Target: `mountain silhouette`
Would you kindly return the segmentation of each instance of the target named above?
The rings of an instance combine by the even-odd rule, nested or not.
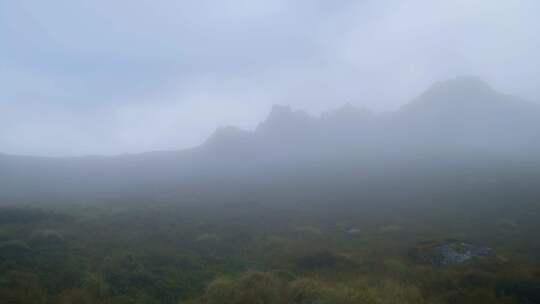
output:
[[[260,124],[254,132],[236,132],[238,136],[244,138],[244,143],[249,136],[253,142],[270,142],[274,145],[278,142],[292,141],[298,144],[308,141],[312,143],[319,141],[323,144],[328,141],[349,139],[352,143],[367,139],[394,140],[402,142],[408,139],[429,140],[432,144],[459,141],[454,144],[473,145],[485,143],[487,147],[492,144],[497,147],[519,144],[530,146],[540,141],[540,107],[536,104],[511,96],[500,93],[490,87],[487,83],[476,77],[459,77],[454,79],[434,84],[419,96],[395,112],[375,114],[366,109],[347,104],[337,110],[325,113],[318,117],[312,116],[301,110],[294,110],[288,106],[274,105],[266,120]],[[229,139],[234,146],[234,134],[224,134],[219,141],[224,145]],[[212,138],[215,142],[220,135],[217,131]]]
[[[313,188],[335,187],[359,183],[352,188],[357,190],[372,184],[377,180],[384,181],[395,179],[397,184],[431,169],[437,177],[444,170],[456,173],[455,168],[466,168],[473,162],[477,168],[480,163],[508,164],[514,162],[540,163],[540,108],[537,104],[497,92],[482,80],[472,77],[461,77],[434,84],[410,103],[393,112],[377,113],[349,104],[316,117],[284,105],[273,106],[267,118],[252,132],[233,127],[218,128],[201,146],[181,151],[158,152],[110,157],[50,158],[0,155],[0,198],[38,200],[50,197],[60,198],[115,197],[128,195],[183,198],[205,194],[220,197],[225,193],[247,193],[247,188],[268,192],[267,185],[287,187],[290,195],[292,184]],[[342,191],[353,191],[349,188]]]

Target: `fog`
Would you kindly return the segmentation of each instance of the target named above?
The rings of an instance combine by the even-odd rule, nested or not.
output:
[[[540,2],[511,0],[393,1],[254,0],[118,1],[93,0],[0,1],[0,304],[323,304],[540,304],[540,63]]]
[[[315,115],[338,108],[346,103],[378,112],[396,110],[416,97],[433,83],[465,75],[476,75],[499,90],[534,102],[540,100],[540,59],[537,50],[540,46],[539,21],[535,13],[540,7],[537,1],[321,1],[241,0],[213,1],[42,1],[23,0],[0,2],[0,151],[4,153],[47,156],[107,155],[190,148],[201,145],[217,128],[230,125],[253,131],[275,104],[289,105]]]

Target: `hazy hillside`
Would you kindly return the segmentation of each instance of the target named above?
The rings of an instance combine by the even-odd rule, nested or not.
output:
[[[0,160],[0,196],[10,198],[77,197],[82,200],[86,197],[113,197],[145,194],[155,198],[175,200],[212,193],[231,193],[261,191],[274,187],[278,193],[281,186],[294,184],[319,190],[340,186],[344,192],[369,184],[373,184],[384,174],[384,183],[391,184],[393,178],[429,174],[429,167],[440,176],[456,172],[456,168],[469,169],[468,164],[495,168],[540,161],[540,106],[500,93],[477,78],[458,78],[434,84],[418,97],[396,112],[386,113],[373,113],[368,110],[347,105],[317,117],[311,116],[300,110],[294,110],[287,106],[274,106],[267,118],[253,131],[245,131],[232,127],[220,128],[201,146],[189,150],[104,157],[69,158],[44,158],[1,155]]]

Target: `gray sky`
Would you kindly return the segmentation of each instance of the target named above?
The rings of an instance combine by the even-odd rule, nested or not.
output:
[[[315,113],[335,108],[347,102],[379,111],[396,109],[435,81],[462,75],[479,75],[499,90],[535,101],[540,101],[540,0],[512,0],[357,0],[128,0],[0,0],[0,153],[62,156],[66,155],[110,154],[191,147],[202,142],[217,127],[230,124],[251,130],[264,118],[272,104],[286,104]]]

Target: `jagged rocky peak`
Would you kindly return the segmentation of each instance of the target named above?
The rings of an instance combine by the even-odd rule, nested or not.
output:
[[[243,130],[237,127],[231,126],[225,126],[217,129],[209,138],[206,142],[206,145],[215,146],[221,146],[228,145],[232,143],[235,143],[246,140],[251,134],[251,132]]]
[[[269,122],[284,122],[294,120],[307,120],[311,118],[305,111],[301,110],[293,110],[291,106],[285,105],[273,105],[269,115],[266,121]]]
[[[299,132],[308,128],[314,124],[316,119],[305,112],[301,110],[293,110],[290,106],[278,105],[274,105],[271,110],[268,118],[257,127],[257,132],[268,134],[286,134],[292,132]]]

